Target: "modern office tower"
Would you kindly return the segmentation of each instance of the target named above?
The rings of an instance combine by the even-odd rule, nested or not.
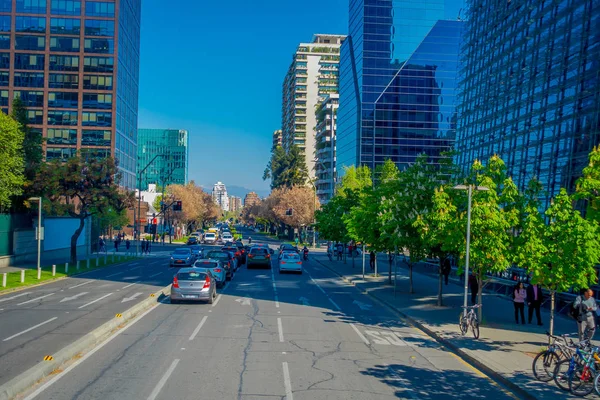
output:
[[[321,204],[327,203],[334,193],[336,178],[335,145],[336,120],[337,112],[339,105],[339,94],[329,94],[318,106],[316,112],[317,121],[316,132],[315,170],[317,179],[316,184],[317,195]]]
[[[184,185],[188,183],[189,147],[189,136],[187,130],[169,129],[138,129],[137,136],[138,145],[137,148],[137,158],[139,174],[137,179],[141,179],[141,189],[147,188],[149,184],[157,184],[163,190],[162,188],[171,184],[177,184]],[[146,168],[145,172],[141,175],[141,170]]]
[[[250,207],[254,205],[259,204],[261,201],[257,193],[253,192],[249,192],[245,197],[243,206],[246,207]]]
[[[311,43],[301,43],[296,51],[283,83],[282,122],[282,139],[284,149],[288,150],[293,145],[298,145],[304,152],[310,177],[314,177],[315,130],[316,124],[315,106],[327,95],[338,92],[338,82],[339,56],[340,47],[346,36],[341,35],[330,35],[316,34]]]
[[[272,149],[275,149],[277,147],[282,145],[282,132],[281,130],[277,130],[273,132],[272,147]]]
[[[122,175],[121,185],[130,188],[135,188],[136,163],[140,30],[140,18],[141,0],[113,0],[95,1],[73,0],[0,0],[0,100],[0,106],[6,114],[12,110],[12,99],[20,98],[26,108],[31,128],[42,133],[45,140],[45,160],[63,160],[75,155],[79,151],[82,157],[115,157]]]
[[[233,196],[231,196],[229,200],[230,200],[230,211],[235,212],[241,211],[242,207],[242,201],[241,197]]]
[[[462,81],[457,160],[466,170],[475,159],[485,160],[497,153],[505,161],[508,171],[520,189],[524,189],[531,178],[536,177],[541,181],[545,192],[542,199],[542,206],[547,206],[550,200],[562,187],[573,189],[574,182],[586,164],[588,154],[600,141],[600,2],[588,0],[536,1],[515,0],[501,3],[493,0],[472,1],[465,35],[466,49]]]
[[[376,0],[350,0],[349,36],[342,46],[340,66],[340,103],[337,121],[336,160],[338,176],[343,174],[344,167],[365,165],[373,169],[390,158],[401,170],[414,161],[417,155],[425,153],[436,163],[444,151],[451,150],[454,144],[456,125],[456,92],[460,42],[464,22],[445,20],[445,0],[432,0],[417,2],[410,0],[384,1]]]
[[[215,203],[219,205],[223,211],[229,211],[230,209],[229,198],[225,184],[220,181],[213,185],[212,196]]]

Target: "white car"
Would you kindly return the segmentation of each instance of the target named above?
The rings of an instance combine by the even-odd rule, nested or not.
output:
[[[299,254],[295,252],[288,252],[286,251],[281,254],[279,261],[279,273],[290,271],[299,272],[301,275],[303,271],[301,258]]]
[[[233,238],[232,234],[229,232],[224,232],[221,236],[223,242],[226,243],[230,242],[232,243],[234,239]]]
[[[204,244],[215,244],[217,240],[216,234],[213,232],[207,232],[206,234],[205,232],[204,238],[203,240]]]

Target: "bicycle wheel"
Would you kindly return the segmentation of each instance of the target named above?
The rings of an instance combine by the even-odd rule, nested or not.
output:
[[[572,359],[565,359],[559,361],[556,366],[553,372],[553,379],[556,384],[561,390],[565,391],[569,391],[569,376],[574,372],[571,368],[571,363]]]
[[[473,335],[475,339],[478,339],[480,334],[479,325],[477,317],[473,317],[471,321],[471,326]]]
[[[547,351],[540,352],[534,359],[532,366],[532,370],[534,375],[537,380],[544,382],[548,382],[552,380],[554,376],[553,374],[556,367],[560,360],[559,356],[554,352]]]
[[[594,388],[597,394],[600,396],[600,374],[598,374],[595,379],[594,382]]]
[[[459,325],[460,331],[463,336],[465,335],[468,329],[468,321],[466,317],[461,313],[459,317]]]
[[[569,378],[569,389],[572,394],[583,397],[589,395],[594,389],[594,384],[596,376],[595,370],[585,365],[578,365],[575,369],[573,374]]]

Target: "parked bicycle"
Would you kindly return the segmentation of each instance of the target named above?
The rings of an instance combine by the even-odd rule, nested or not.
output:
[[[585,352],[582,358],[584,362],[576,364],[572,374],[569,375],[569,389],[572,394],[583,397],[589,395],[594,389],[597,373],[597,364],[600,363],[600,358],[598,355],[599,348],[595,347],[591,352]]]
[[[573,352],[570,358],[564,359],[557,363],[553,373],[553,377],[554,381],[559,388],[565,391],[571,391],[569,383],[578,366],[587,363],[590,358],[593,359],[593,353],[598,349],[592,349],[589,341],[585,340],[577,344],[572,348]]]
[[[552,335],[548,332],[545,332],[549,339],[549,344],[547,349],[539,353],[534,359],[532,366],[533,373],[536,379],[543,382],[550,382],[554,377],[554,372],[558,363],[562,360],[568,360],[575,354],[576,346],[572,339],[568,338],[567,334],[559,336]]]
[[[459,321],[459,328],[463,337],[467,332],[471,328],[474,338],[478,339],[480,334],[479,329],[479,322],[475,310],[482,306],[478,304],[473,306],[463,306],[462,308],[468,310],[465,316],[464,312],[460,314]]]

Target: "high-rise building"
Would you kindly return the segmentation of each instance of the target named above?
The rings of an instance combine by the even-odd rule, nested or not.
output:
[[[508,3],[491,0],[472,0],[467,25],[461,96],[457,161],[466,170],[476,158],[485,161],[495,153],[502,157],[512,178],[520,189],[524,189],[531,178],[536,177],[542,182],[544,193],[541,206],[547,206],[550,200],[563,187],[570,189],[586,164],[588,154],[600,141],[600,2],[587,0],[537,1],[514,0]]]
[[[242,207],[242,201],[241,197],[234,196],[230,196],[229,200],[230,204],[230,211],[235,212],[237,212],[241,211]]]
[[[217,205],[219,205],[223,211],[229,211],[230,207],[229,198],[225,184],[219,181],[220,182],[215,183],[213,187],[212,194],[213,199]]]
[[[283,83],[282,122],[282,141],[284,149],[288,150],[292,145],[297,145],[304,151],[309,175],[314,178],[315,129],[316,123],[315,107],[326,95],[338,92],[338,76],[340,47],[346,36],[341,35],[330,35],[316,34],[311,43],[301,43],[296,51]]]
[[[418,154],[426,153],[434,164],[441,157],[441,153],[453,149],[456,126],[456,93],[460,44],[464,22],[445,20],[445,0],[432,0],[416,3],[412,0],[383,1],[379,0],[350,0],[349,37],[342,45],[340,67],[340,102],[337,126],[336,154],[338,175],[343,174],[343,167],[365,165],[373,168],[390,158],[401,170],[414,161]]]
[[[67,159],[79,153],[84,157],[115,157],[122,176],[121,185],[130,188],[135,187],[136,161],[141,0],[86,1],[82,0],[0,0],[0,106],[6,114],[12,110],[12,99],[19,98],[27,109],[29,123],[32,129],[41,132],[45,140],[45,160]]]
[[[246,207],[250,207],[254,205],[259,204],[261,201],[257,193],[253,192],[249,192],[245,197],[243,206]]]
[[[282,130],[277,130],[273,132],[272,150],[273,149],[275,149],[277,147],[282,145]]]
[[[321,102],[317,108],[316,114],[317,118],[316,135],[316,150],[315,154],[316,160],[315,170],[317,179],[316,184],[317,195],[321,204],[326,204],[334,194],[336,181],[335,142],[336,122],[337,112],[339,105],[339,94],[330,94]]]
[[[184,130],[170,129],[139,129],[137,134],[138,140],[137,152],[138,166],[139,171],[148,166],[141,178],[141,188],[146,188],[150,184],[157,184],[160,188],[173,184],[187,184],[188,180],[189,146],[189,138],[188,131]],[[157,155],[162,155],[153,160],[152,159]]]

